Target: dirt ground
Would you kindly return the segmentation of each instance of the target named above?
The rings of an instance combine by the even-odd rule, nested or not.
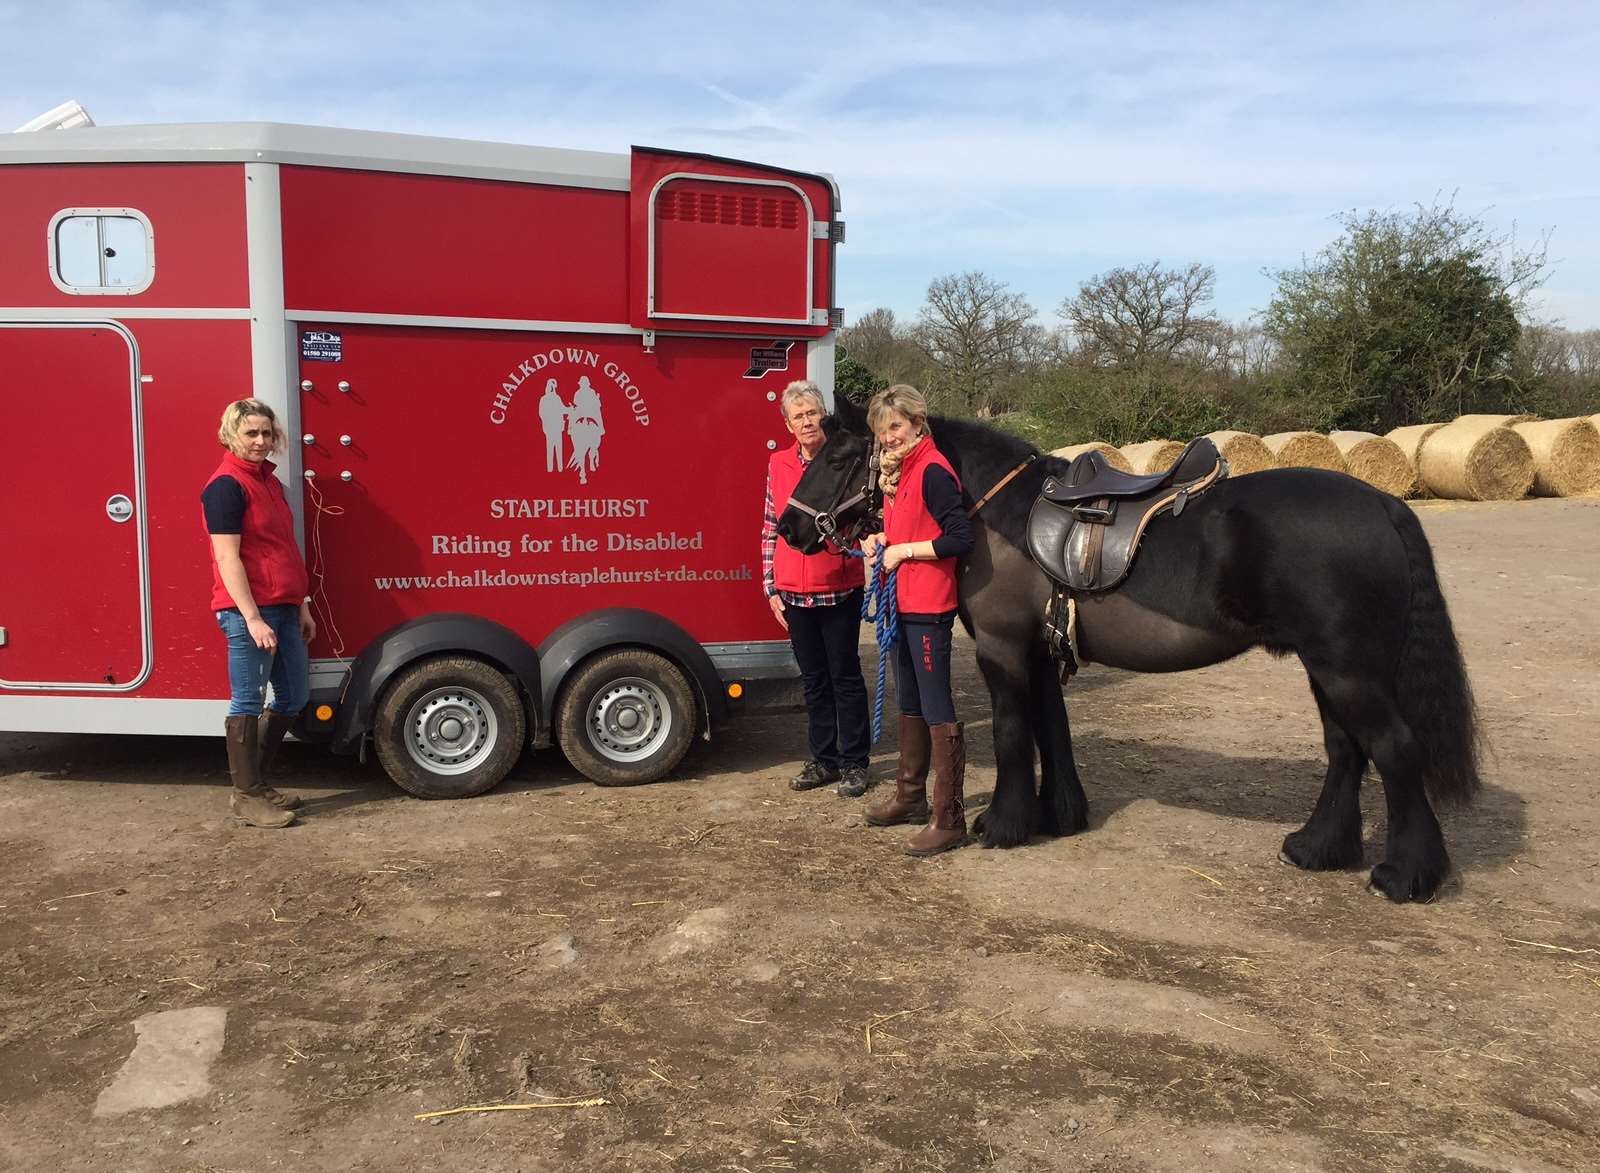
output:
[[[1481,802],[1444,820],[1458,875],[1434,905],[1396,907],[1364,891],[1364,872],[1305,874],[1277,862],[1278,843],[1309,814],[1324,770],[1317,713],[1298,665],[1257,654],[1202,672],[1156,678],[1091,668],[1067,690],[1078,759],[1091,800],[1090,831],[1004,853],[970,847],[923,863],[897,852],[908,830],[864,828],[859,801],[786,789],[804,745],[797,718],[756,718],[697,747],[673,780],[629,791],[594,788],[551,751],[525,759],[505,786],[479,800],[425,804],[391,788],[376,769],[293,744],[283,754],[310,800],[308,819],[285,833],[230,824],[219,741],[0,734],[0,1168],[31,1171],[778,1170],[1571,1170],[1600,1168],[1600,729],[1600,501],[1421,505],[1494,749]],[[95,1102],[133,1050],[135,1018],[187,1006],[225,1009],[227,1034],[204,1094],[169,1108],[96,1117]],[[960,655],[959,682],[971,743],[969,797],[993,787],[987,705],[969,654]],[[579,1098],[604,1103],[415,1120],[414,1113],[482,1103],[563,1104]],[[1376,782],[1366,790],[1369,867],[1383,841],[1383,803]],[[874,759],[878,778],[892,768],[892,744]]]

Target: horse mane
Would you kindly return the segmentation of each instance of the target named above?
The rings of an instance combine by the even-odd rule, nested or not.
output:
[[[1017,548],[1026,551],[1026,523],[1030,511],[1048,475],[1063,475],[1069,463],[1061,458],[1046,455],[1026,440],[974,420],[932,415],[929,428],[935,444],[955,470],[969,508],[1032,454],[1037,459],[985,504],[979,516],[984,524]],[[864,436],[868,435],[864,408],[839,396],[833,415],[823,422],[827,432],[839,428]]]

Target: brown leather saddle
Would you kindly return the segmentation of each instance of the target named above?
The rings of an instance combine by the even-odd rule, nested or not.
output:
[[[1152,519],[1164,511],[1179,517],[1190,500],[1227,475],[1227,464],[1209,438],[1191,440],[1174,465],[1163,473],[1140,476],[1118,472],[1099,451],[1088,451],[1075,458],[1062,476],[1047,478],[1028,518],[1027,539],[1030,554],[1054,581],[1074,593],[1106,592],[1118,586],[1129,574],[1140,540]]]

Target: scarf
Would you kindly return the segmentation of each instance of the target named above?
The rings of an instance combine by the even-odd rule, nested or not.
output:
[[[897,492],[903,462],[917,446],[926,439],[926,432],[911,443],[893,451],[879,449],[879,485],[886,497],[893,500]]]

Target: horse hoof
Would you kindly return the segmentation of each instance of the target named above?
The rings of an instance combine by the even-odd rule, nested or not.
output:
[[[1385,862],[1374,867],[1369,878],[1369,888],[1395,903],[1431,903],[1436,897],[1440,887],[1448,875],[1448,863],[1403,870],[1399,867]]]

